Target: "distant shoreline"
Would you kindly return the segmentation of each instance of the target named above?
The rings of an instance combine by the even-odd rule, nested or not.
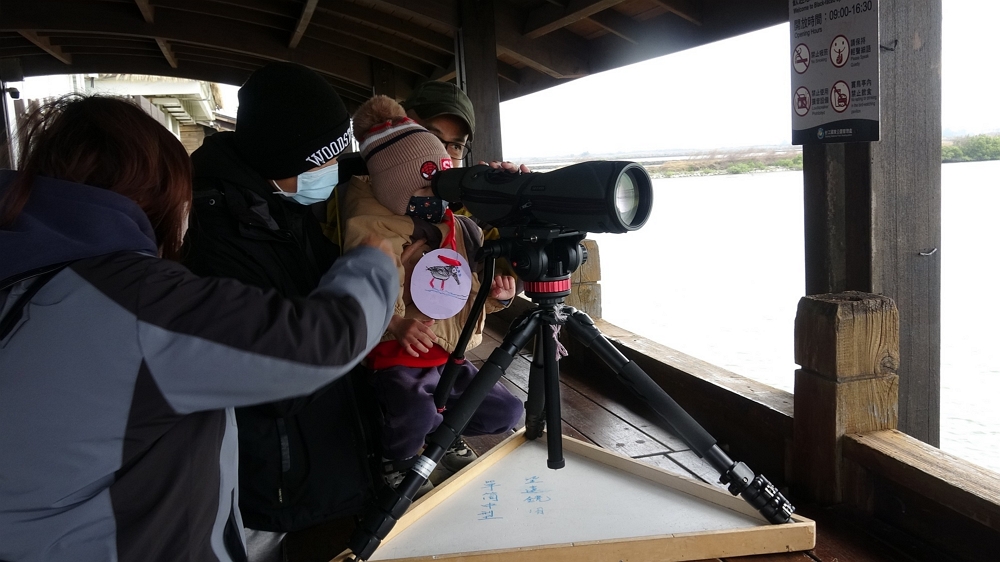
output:
[[[610,154],[598,155],[587,154],[547,159],[521,160],[533,171],[544,172],[585,161],[604,160],[624,160],[637,162],[645,168],[652,178],[660,178],[751,173],[797,170],[802,170],[802,158],[801,147],[795,146],[779,147],[728,149],[722,149],[693,153],[679,154],[675,151],[658,154],[648,153],[637,155]]]
[[[696,151],[684,151],[676,150],[630,154],[584,154],[558,157],[517,160],[528,166],[532,171],[543,172],[586,161],[603,160],[624,160],[637,162],[645,168],[652,178],[663,178],[792,171],[802,171],[802,147],[789,145]],[[1000,135],[976,135],[976,136],[942,140],[942,163],[1000,160]]]

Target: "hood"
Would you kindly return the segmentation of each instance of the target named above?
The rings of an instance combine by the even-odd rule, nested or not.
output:
[[[252,168],[250,164],[243,161],[236,149],[234,132],[221,132],[209,136],[205,138],[202,145],[191,156],[194,172],[195,190],[199,189],[200,180],[214,180],[227,184],[232,184],[248,189],[269,200],[277,189],[271,183]]]
[[[144,212],[130,199],[108,190],[52,178],[38,177],[35,182],[28,202],[12,227],[0,229],[0,281],[47,266],[122,251],[136,251],[157,255],[158,251],[152,227]],[[0,170],[0,196],[5,193],[8,185],[17,175],[16,171]]]

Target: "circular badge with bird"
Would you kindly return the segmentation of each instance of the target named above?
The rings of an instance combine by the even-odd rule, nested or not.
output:
[[[449,248],[441,248],[427,253],[415,265],[411,276],[410,292],[414,305],[423,313],[429,317],[438,320],[451,318],[463,309],[471,293],[472,275],[467,259],[456,251]]]

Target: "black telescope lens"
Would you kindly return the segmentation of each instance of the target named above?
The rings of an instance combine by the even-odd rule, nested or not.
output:
[[[613,188],[612,197],[616,222],[621,228],[620,232],[635,230],[643,226],[649,217],[652,205],[652,188],[651,181],[648,175],[640,165],[633,163],[626,163],[619,173]]]
[[[639,205],[637,188],[631,178],[628,174],[623,174],[619,179],[618,183],[615,188],[615,201],[616,207],[620,220],[625,224],[630,226],[632,225],[638,211]]]

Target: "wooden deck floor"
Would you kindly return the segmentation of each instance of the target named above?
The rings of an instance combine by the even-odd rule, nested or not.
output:
[[[612,377],[588,373],[583,369],[563,370],[560,374],[563,434],[609,449],[669,471],[718,486],[718,473],[679,439],[653,422],[657,415]],[[901,537],[887,529],[873,527],[871,523],[861,524],[835,510],[800,504],[791,496],[798,513],[817,521],[817,547],[807,552],[727,558],[724,562],[837,562],[949,560],[947,556],[929,550],[909,537]],[[527,396],[527,379],[530,366],[530,350],[525,350],[509,367],[502,382],[512,392],[523,399]],[[499,343],[507,327],[499,321],[489,320],[483,344],[467,353],[467,357],[479,365]],[[500,441],[504,436],[468,438],[470,446],[482,453]],[[717,558],[710,562],[723,562]]]

